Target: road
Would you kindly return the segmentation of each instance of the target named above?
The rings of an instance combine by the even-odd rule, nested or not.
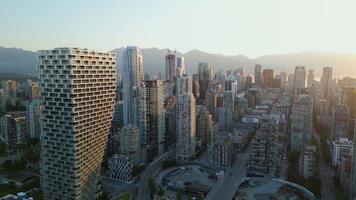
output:
[[[172,150],[164,154],[149,164],[146,169],[142,172],[138,185],[138,187],[137,200],[144,200],[149,199],[149,195],[148,182],[149,177],[154,175],[155,174],[161,169],[161,165],[163,161],[169,157],[174,156],[175,152],[175,149]]]
[[[321,149],[320,151],[319,149],[319,170],[321,181],[321,199],[324,200],[335,200],[336,198],[336,194],[334,185],[333,180],[333,173],[330,167],[324,162]],[[313,131],[313,135],[317,141],[319,148],[320,146],[320,137],[318,132],[314,129]]]
[[[248,144],[250,145],[246,148],[245,152],[237,154],[237,158],[232,167],[230,167],[226,170],[225,175],[224,177],[220,178],[219,179],[215,186],[208,194],[205,199],[208,200],[217,200],[215,199],[224,200],[231,200],[234,195],[238,189],[238,188],[241,183],[241,178],[245,177],[246,171],[246,165],[248,161],[251,151],[251,144]],[[231,173],[231,176],[228,175]]]

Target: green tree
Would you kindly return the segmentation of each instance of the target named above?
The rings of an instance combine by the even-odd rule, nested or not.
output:
[[[158,185],[157,195],[161,197],[163,197],[165,193],[165,190],[163,186],[161,184],[159,187]]]
[[[6,160],[2,165],[3,168],[7,170],[9,170],[13,167],[13,163],[12,160]]]
[[[176,199],[179,200],[183,200],[183,193],[180,189],[176,194]]]
[[[151,175],[148,180],[149,185],[151,193],[154,194],[155,194],[157,189],[156,185],[155,180]]]

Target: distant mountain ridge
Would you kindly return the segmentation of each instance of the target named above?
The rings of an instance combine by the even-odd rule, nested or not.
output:
[[[322,67],[329,66],[333,67],[336,75],[343,75],[356,76],[356,54],[346,53],[332,53],[308,51],[294,53],[275,55],[266,55],[251,59],[243,55],[229,56],[218,54],[207,53],[199,50],[192,50],[183,54],[177,50],[176,55],[185,57],[185,63],[187,72],[191,74],[197,72],[197,67],[199,62],[206,62],[212,65],[216,71],[223,70],[235,69],[239,67],[244,67],[247,73],[253,74],[254,66],[256,64],[261,64],[265,68],[272,68],[278,72],[283,70],[289,73],[293,72],[295,66],[300,65],[306,66],[307,69],[315,69],[317,76],[322,74]],[[13,73],[31,75],[36,75],[37,55],[38,53],[17,48],[6,48],[0,47],[0,73]],[[150,48],[144,48],[142,50],[145,73],[150,73],[165,72],[165,60],[164,58],[167,53],[168,49]],[[122,64],[121,60],[123,55],[124,47],[120,47],[111,51],[116,53],[118,69],[120,72],[122,68]]]

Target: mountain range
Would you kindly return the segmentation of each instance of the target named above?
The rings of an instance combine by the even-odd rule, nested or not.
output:
[[[243,55],[228,56],[221,54],[214,54],[205,52],[198,50],[192,50],[186,53],[176,52],[176,56],[183,56],[185,59],[186,71],[191,74],[197,72],[197,67],[199,62],[206,62],[212,65],[216,71],[232,69],[240,67],[244,67],[247,73],[253,74],[254,64],[261,64],[265,68],[271,68],[278,72],[282,70],[292,74],[295,66],[301,65],[306,66],[307,69],[314,69],[317,76],[321,75],[323,67],[328,66],[333,67],[336,75],[341,76],[356,76],[356,54],[346,53],[332,53],[311,51],[307,51],[294,53],[274,55],[267,55],[254,58],[249,58]],[[0,47],[0,73],[13,73],[29,75],[36,75],[37,53],[32,51],[25,50],[17,48],[8,48]],[[145,73],[150,73],[165,72],[165,60],[164,58],[167,53],[168,49],[148,48],[141,49],[142,50]],[[110,51],[116,53],[118,71],[121,71],[122,67],[121,59],[123,54],[124,48],[122,47]]]

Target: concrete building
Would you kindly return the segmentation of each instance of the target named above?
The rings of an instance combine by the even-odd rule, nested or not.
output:
[[[123,56],[123,92],[124,110],[123,117],[124,124],[137,124],[137,113],[138,101],[137,103],[138,97],[138,89],[140,85],[144,78],[143,65],[143,59],[141,51],[138,47],[132,46],[128,46],[125,50]]]
[[[144,156],[142,156],[141,151],[140,138],[140,134],[139,130],[137,126],[131,124],[127,124],[122,127],[120,137],[120,155],[124,155],[130,159],[132,164],[136,165],[144,161]]]
[[[324,67],[323,70],[323,75],[321,79],[321,83],[322,89],[321,87],[322,92],[322,96],[327,99],[328,99],[328,101],[332,94],[331,93],[332,81],[333,83],[332,77],[332,73],[333,69],[330,67]]]
[[[145,147],[147,161],[150,162],[156,158],[164,153],[165,123],[165,112],[164,105],[163,86],[163,82],[160,80],[147,80],[142,82],[140,89],[139,100],[138,117],[138,121],[141,137],[141,145]]]
[[[168,49],[168,52],[166,56],[165,57],[165,80],[170,81],[174,81],[174,79],[176,75],[176,57],[175,52],[170,52]]]
[[[84,199],[88,200],[97,198],[99,173],[111,124],[112,116],[115,100],[116,72],[115,54],[75,48],[56,48],[51,50],[43,50],[39,52],[39,82],[41,90],[41,182],[44,198],[49,200],[60,199]]]
[[[335,168],[336,167],[341,164],[341,161],[342,157],[347,156],[352,156],[353,150],[353,145],[352,141],[347,138],[338,138],[338,139],[333,141],[332,144],[332,164]]]
[[[218,169],[223,170],[221,169],[226,169],[230,166],[231,166],[234,160],[234,147],[232,137],[226,134],[217,132],[215,131],[213,138],[212,136],[212,140],[208,145],[207,155],[208,157],[208,162],[212,168]]]
[[[213,72],[213,68],[207,63],[199,63],[198,66],[199,83],[199,87],[200,91],[199,90],[200,98],[203,99],[205,98],[206,92],[208,88],[210,80],[212,80]]]
[[[313,83],[315,80],[314,70],[309,70],[308,73],[309,71],[307,78],[307,88],[311,88],[313,84]]]
[[[254,73],[255,77],[255,85],[260,86],[262,85],[262,66],[260,65],[255,65],[255,75]]]
[[[32,138],[40,138],[40,111],[41,113],[40,101],[35,99],[28,103],[26,107],[27,129],[28,127],[29,137]]]
[[[293,104],[293,106],[291,118],[291,150],[295,151],[299,151],[303,144],[310,144],[311,142],[312,133],[313,127],[313,100],[311,96],[309,95],[299,95]]]
[[[186,73],[185,70],[184,57],[177,57],[177,65],[176,76],[181,76]]]
[[[309,144],[303,146],[299,157],[299,174],[305,178],[306,179],[314,175],[315,174],[316,164],[316,146],[314,145],[309,145]]]
[[[264,69],[263,72],[263,76],[262,74],[263,80],[263,86],[266,87],[273,87],[274,71],[271,69]]]
[[[212,126],[213,126],[213,121],[212,116],[207,109],[206,106],[200,105],[196,107],[199,109],[197,110],[196,123],[196,131],[197,141],[198,139],[201,143],[201,146],[206,147],[210,143]]]
[[[340,104],[333,108],[332,109],[331,131],[331,138],[334,140],[336,140],[342,137],[348,137],[349,129],[349,119],[350,115],[348,107],[342,104]]]
[[[306,70],[304,66],[296,66],[295,68],[295,72],[294,89],[297,91],[301,89],[304,89],[305,88],[306,76]]]
[[[356,189],[355,191],[356,185],[356,132],[355,130],[353,137],[353,147],[352,162],[351,171],[350,188],[350,197],[352,200],[356,199]]]
[[[116,101],[114,109],[113,120],[112,119],[113,124],[121,126],[123,126],[123,113],[124,105],[124,101]]]
[[[295,74],[289,74],[288,76],[287,89],[288,91],[293,92],[294,92],[295,84]]]
[[[177,134],[176,152],[177,160],[190,160],[195,155],[196,151],[196,107],[195,100],[194,96],[190,93],[184,93],[186,94],[177,96],[176,111],[176,136]]]
[[[18,149],[18,145],[23,144],[27,141],[29,137],[28,134],[27,122],[26,117],[26,113],[24,112],[11,112],[6,114],[0,118],[1,122],[2,131],[2,136],[4,140],[6,148],[6,154],[11,154],[16,153]]]

